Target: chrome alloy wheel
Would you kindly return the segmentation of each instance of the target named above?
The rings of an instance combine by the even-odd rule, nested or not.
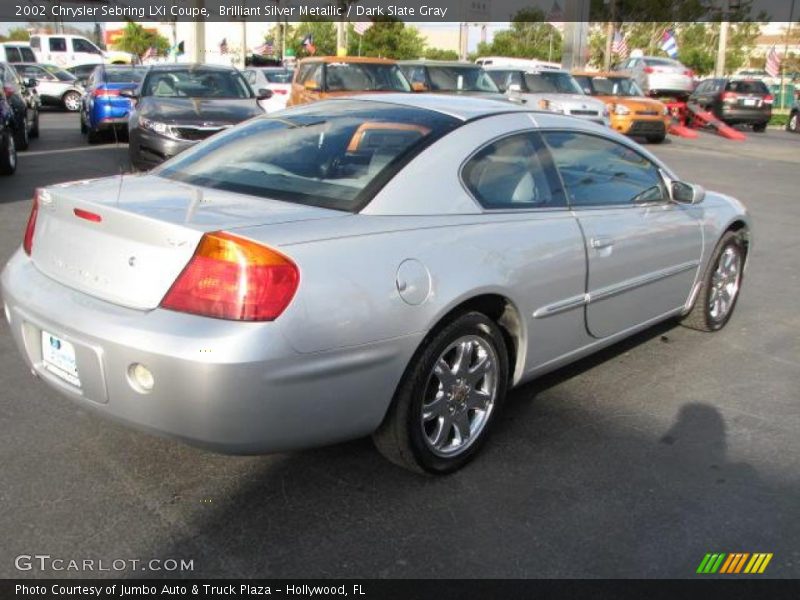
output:
[[[63,98],[63,102],[66,109],[71,112],[75,112],[79,110],[81,101],[80,95],[74,92],[68,92]]]
[[[715,322],[723,321],[727,316],[734,303],[740,287],[741,277],[741,252],[734,246],[727,246],[720,256],[715,270],[712,276],[708,303],[709,317]]]
[[[421,424],[424,441],[433,453],[442,457],[453,457],[463,452],[479,437],[486,425],[494,408],[498,383],[498,358],[491,344],[479,336],[471,335],[459,338],[448,346],[435,363],[426,385],[421,412]]]

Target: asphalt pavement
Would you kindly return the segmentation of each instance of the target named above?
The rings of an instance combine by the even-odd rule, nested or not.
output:
[[[737,311],[724,331],[708,335],[667,323],[513,392],[482,455],[465,470],[444,478],[422,477],[396,468],[380,457],[367,439],[321,449],[259,457],[225,457],[131,430],[87,413],[33,378],[14,347],[5,322],[0,329],[0,577],[62,576],[323,577],[523,578],[542,577],[692,577],[706,552],[774,552],[765,577],[800,577],[800,240],[800,137],[772,130],[737,143],[703,132],[697,140],[674,139],[650,149],[674,167],[683,178],[743,199],[753,215],[755,242]],[[112,174],[127,169],[125,144],[88,145],[80,134],[76,114],[43,113],[40,136],[20,158],[16,176],[0,179],[0,264],[19,246],[35,186]],[[63,559],[104,561],[107,571],[16,569],[17,556],[38,554]],[[140,563],[115,571],[111,561],[192,560],[193,571],[141,571]]]

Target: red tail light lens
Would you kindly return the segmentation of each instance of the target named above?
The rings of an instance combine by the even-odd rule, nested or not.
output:
[[[655,69],[652,67],[648,66],[644,68],[644,72],[649,74],[655,72]]]
[[[161,307],[177,311],[224,319],[248,321],[267,321],[276,319],[291,302],[299,284],[299,269],[290,259],[274,250],[254,242],[223,232],[213,232],[203,236],[192,258],[162,300]]]
[[[39,197],[40,191],[36,190],[33,200],[31,211],[26,227],[23,240],[23,249],[26,254],[30,256],[32,252],[33,239],[38,212],[39,204]]]
[[[11,97],[15,92],[15,87],[10,85],[4,85],[3,87],[3,91],[6,97]]]
[[[763,102],[766,104],[773,104],[774,100],[774,96],[770,94],[767,95],[763,97]]]
[[[692,70],[690,69],[688,69],[684,71],[684,75],[685,75],[690,78],[694,76],[694,74]]]
[[[734,92],[731,92],[727,91],[722,93],[721,97],[722,101],[730,101],[734,100],[738,98],[738,94]]]
[[[283,89],[274,89],[273,92],[279,95],[285,95],[289,92],[287,90]]]
[[[107,97],[118,96],[120,95],[120,91],[116,89],[108,89],[98,88],[93,91],[93,97]]]

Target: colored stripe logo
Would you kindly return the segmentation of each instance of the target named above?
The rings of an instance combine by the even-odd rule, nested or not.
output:
[[[696,573],[701,574],[761,574],[765,571],[773,556],[773,553],[707,553],[704,557],[697,569]]]

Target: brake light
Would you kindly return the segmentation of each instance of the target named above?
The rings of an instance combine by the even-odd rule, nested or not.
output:
[[[722,93],[721,98],[723,102],[728,101],[734,100],[738,98],[738,94],[735,92],[726,91]]]
[[[643,69],[644,71],[644,72],[649,74],[655,72],[655,69],[652,67],[648,66]]]
[[[32,206],[28,221],[26,227],[23,240],[23,251],[29,256],[31,255],[32,251],[33,238],[38,214],[40,189],[37,189],[34,195]]]
[[[3,88],[4,93],[6,97],[11,97],[15,92],[15,87],[11,85],[4,85]]]
[[[192,258],[173,284],[160,304],[162,308],[216,318],[247,321],[270,321],[278,317],[290,303],[299,285],[299,269],[289,258],[270,248],[225,232],[205,233]]]
[[[93,97],[106,97],[119,96],[121,91],[115,89],[96,88],[93,92]]]
[[[684,71],[684,75],[685,75],[688,77],[692,78],[694,75],[693,71],[690,69],[688,69]]]
[[[764,104],[773,104],[774,100],[774,96],[770,94],[767,95],[762,98]]]

